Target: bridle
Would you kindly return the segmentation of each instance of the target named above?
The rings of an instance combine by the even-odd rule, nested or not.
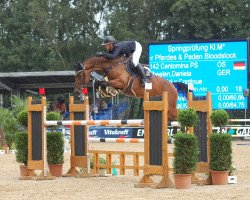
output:
[[[90,56],[90,57],[86,59],[81,63],[78,63],[81,65],[82,69],[82,70],[77,71],[75,75],[76,78],[82,71],[83,73],[83,74],[84,78],[83,76],[84,81],[82,85],[81,89],[86,87],[88,83],[87,81],[86,83],[86,73],[85,75],[86,65],[84,63],[93,56]],[[109,74],[107,73],[109,72],[117,66],[117,65],[124,64],[124,61],[121,56],[121,61],[120,61],[109,67],[107,69],[103,68],[100,65],[100,68],[102,68],[105,75]],[[98,62],[99,58],[99,56],[96,56],[96,58],[95,63],[91,66],[91,70],[92,72],[95,68]]]
[[[83,76],[84,81],[81,87],[81,89],[86,87],[88,83],[87,81],[86,83],[86,76],[85,78],[86,74],[85,76],[86,65],[84,64],[89,58],[87,58],[87,59],[83,61],[83,63],[78,63],[81,65],[82,69],[83,70],[80,70],[75,73],[75,77],[77,77],[82,71],[83,73],[83,74],[84,78]],[[96,60],[94,65],[92,65],[91,70],[92,72],[93,70],[97,64],[98,62],[98,58],[100,57],[96,56]]]

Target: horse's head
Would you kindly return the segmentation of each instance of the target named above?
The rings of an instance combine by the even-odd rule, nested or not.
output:
[[[87,85],[85,75],[85,66],[84,64],[79,62],[80,63],[74,64],[73,64],[75,68],[75,78],[74,93],[78,94],[79,96],[81,93],[81,89]]]
[[[87,87],[87,85],[90,81],[91,80],[90,75],[91,72],[94,71],[98,71],[103,70],[105,69],[101,66],[104,65],[105,65],[105,60],[107,60],[107,59],[103,57],[99,57],[95,55],[94,55],[85,60],[83,63],[80,63],[74,64],[75,70],[75,81],[74,92],[77,94],[81,94],[81,89],[85,87]]]

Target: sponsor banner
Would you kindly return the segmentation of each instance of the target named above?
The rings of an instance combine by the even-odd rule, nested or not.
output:
[[[229,127],[222,128],[222,133],[228,133],[232,135],[234,137],[250,137],[250,127],[231,127],[227,126]],[[134,128],[133,131],[133,138],[143,138],[144,136],[144,129],[140,128]],[[181,131],[180,130],[179,128],[168,127],[168,134],[169,136],[173,136],[177,131]],[[213,127],[213,132],[218,133],[219,133],[220,129],[219,127]]]
[[[102,138],[144,138],[144,129],[142,128],[137,128],[139,127],[133,128],[131,127],[125,128],[105,127],[90,127],[89,130],[89,137]],[[222,133],[228,133],[230,134],[234,137],[246,137],[250,138],[250,126],[228,126],[223,128],[222,129]],[[169,136],[173,136],[176,132],[180,130],[179,128],[174,128],[169,126],[168,129],[168,134]],[[65,133],[65,137],[70,138],[70,130],[66,128]],[[220,130],[219,127],[213,127],[213,132],[219,133]]]
[[[250,135],[250,127],[245,126],[243,127],[244,126],[240,127],[228,127],[230,126],[226,127],[222,129],[222,133],[228,133],[232,135],[234,137],[249,137]],[[215,132],[219,132],[219,127],[213,127],[213,131]]]
[[[134,128],[124,128],[106,127],[90,127],[89,130],[89,137],[102,138],[132,138],[132,129]]]
[[[133,128],[132,137],[135,138],[144,138],[144,129],[142,128]],[[173,134],[180,130],[179,128],[174,128],[169,126],[168,129],[168,135],[170,136],[175,135]]]

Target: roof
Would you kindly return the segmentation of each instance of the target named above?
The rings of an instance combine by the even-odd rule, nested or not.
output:
[[[3,93],[8,92],[14,90],[24,90],[32,92],[38,92],[39,87],[40,88],[45,88],[46,92],[46,94],[58,93],[73,92],[74,88],[74,71],[39,71],[35,72],[14,72],[0,73],[0,93]]]

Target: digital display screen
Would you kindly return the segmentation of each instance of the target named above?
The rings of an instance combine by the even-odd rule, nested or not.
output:
[[[219,41],[213,41],[170,43],[149,43],[149,63],[150,69],[153,73],[166,79],[172,82],[182,82],[188,84],[193,90],[194,96],[205,96],[208,91],[212,93],[212,103],[213,109],[245,109],[248,107],[247,102],[247,98],[242,95],[247,86],[248,81],[247,77],[248,73],[248,50],[249,52],[248,40],[244,40],[226,41],[223,40]],[[187,109],[187,100],[179,94],[177,109]]]

